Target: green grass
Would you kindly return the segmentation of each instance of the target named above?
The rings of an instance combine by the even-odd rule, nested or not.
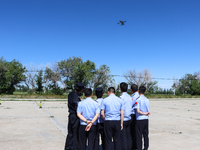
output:
[[[62,95],[46,94],[29,94],[25,92],[13,92],[15,93],[11,95],[5,94],[1,94],[0,98],[1,97],[2,98],[14,98],[27,99],[25,98],[32,99],[67,99],[68,95],[64,94],[66,95]]]
[[[14,94],[13,95],[9,95],[3,94],[0,96],[0,98],[11,98],[28,99],[66,99],[68,98],[68,94],[64,93],[63,95],[44,94],[45,93],[41,94],[29,94],[25,92],[14,92]],[[175,95],[159,94],[152,94],[146,93],[148,94],[145,94],[146,97],[150,99],[156,99],[173,98],[200,98],[200,95],[188,95],[190,94],[182,95],[177,95],[173,96]],[[107,93],[106,92],[103,96],[103,98],[107,97]],[[85,99],[86,98],[83,94],[81,97],[81,99]],[[94,99],[96,99],[96,96],[94,95],[91,97]]]

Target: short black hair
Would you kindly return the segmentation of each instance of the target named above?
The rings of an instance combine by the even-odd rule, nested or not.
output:
[[[113,87],[109,87],[108,89],[109,93],[115,93],[115,88]]]
[[[139,94],[144,94],[146,91],[146,87],[144,86],[140,86],[139,89]]]
[[[134,92],[138,91],[138,86],[136,84],[132,84],[131,87],[132,91]]]
[[[86,88],[84,91],[86,97],[88,97],[92,95],[92,89],[90,88]]]
[[[127,92],[128,86],[128,84],[124,82],[120,83],[120,88],[122,92]]]
[[[96,88],[95,95],[96,93],[97,98],[102,98],[103,94],[103,89],[101,88]]]

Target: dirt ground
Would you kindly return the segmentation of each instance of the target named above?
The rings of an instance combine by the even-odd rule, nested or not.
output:
[[[39,108],[39,101],[31,100],[33,101],[11,101],[2,99],[0,107],[0,150],[63,150],[65,142],[67,132],[68,112],[67,106],[67,102],[51,101],[46,101],[42,102],[42,108]],[[153,98],[150,102],[150,111],[151,113],[149,121],[149,135],[150,145],[149,150],[188,150],[186,149],[199,150],[200,148],[200,99],[159,99],[153,100]]]

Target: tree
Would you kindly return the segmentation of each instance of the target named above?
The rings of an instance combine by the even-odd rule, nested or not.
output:
[[[72,79],[74,82],[75,85],[77,82],[81,82],[85,84],[85,86],[87,86],[93,77],[96,71],[95,68],[95,63],[88,60],[87,61],[79,64],[73,69],[74,77]]]
[[[42,81],[43,79],[44,89],[44,93],[46,93],[48,85],[50,81],[47,75],[46,76],[46,72],[44,76],[43,74],[43,78]],[[47,69],[47,68],[46,67],[46,69]]]
[[[33,64],[31,64],[30,67],[27,67],[25,68],[29,70],[26,70],[25,74],[26,76],[26,80],[24,82],[28,89],[29,94],[30,92],[33,93],[35,92],[36,81],[37,73],[38,72],[37,67]]]
[[[57,64],[58,63],[54,63],[52,67],[52,69],[47,67],[46,66],[45,75],[44,74],[45,78],[51,82],[48,86],[52,92],[53,93],[59,95],[63,94],[62,93],[62,92],[59,86],[58,87],[58,82],[61,81],[61,77],[59,67]]]
[[[110,74],[110,69],[109,67],[105,65],[101,65],[98,69],[96,69],[95,73],[91,81],[89,86],[91,87],[89,88],[93,88],[96,89],[98,87],[102,87],[104,91],[107,90],[108,86],[108,84],[114,81],[113,76],[108,75]]]
[[[15,59],[10,62],[5,61],[3,58],[4,57],[1,57],[0,62],[0,93],[2,93],[13,94],[13,93],[15,90],[15,86],[21,82],[25,80],[25,74],[24,76],[25,69],[26,68],[22,66],[22,64],[15,60]]]
[[[200,95],[200,82],[199,84],[198,80],[193,80],[191,83],[191,95]]]
[[[77,82],[81,82],[85,84],[86,87],[90,82],[92,79],[94,75],[96,70],[95,69],[95,63],[88,60],[85,62],[79,57],[75,57],[71,58],[71,56],[69,59],[58,62],[58,67],[59,65],[61,75],[64,80],[64,82],[66,86],[66,92],[68,92],[68,89],[73,89]]]
[[[159,87],[157,85],[158,82],[156,81],[152,81],[154,82],[150,82],[147,84],[148,90],[148,92],[152,94],[156,92],[157,90],[158,92]]]
[[[36,78],[36,84],[37,86],[36,91],[40,93],[43,91],[43,84],[42,86],[43,82],[42,80],[44,79],[42,77],[43,73],[42,72],[44,71],[40,70]]]
[[[191,83],[194,79],[195,81],[197,77],[196,75],[189,74],[185,74],[180,80],[179,78],[178,91],[181,92],[184,96],[185,92],[187,94],[191,94]]]
[[[138,72],[137,72],[134,70],[130,70],[126,73],[124,75],[125,79],[129,82],[127,83],[131,85],[133,84],[137,84],[138,86],[138,87],[142,85],[146,85],[145,86],[149,83],[152,82],[151,74],[150,70],[146,69],[143,70]],[[148,91],[148,86],[147,89]]]
[[[7,88],[8,84],[6,80],[6,73],[5,75],[6,71],[8,71],[7,67],[6,66],[6,62],[2,56],[0,59],[0,95],[2,93],[6,93],[8,86]]]

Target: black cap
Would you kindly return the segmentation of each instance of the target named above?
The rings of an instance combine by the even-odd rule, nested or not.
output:
[[[101,88],[96,88],[96,92],[102,92],[104,90]]]
[[[95,95],[96,93],[97,98],[101,98],[103,94],[103,89],[101,88],[96,88]]]
[[[84,89],[84,84],[80,82],[78,82],[76,86],[77,86],[77,88],[81,90]]]

